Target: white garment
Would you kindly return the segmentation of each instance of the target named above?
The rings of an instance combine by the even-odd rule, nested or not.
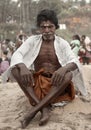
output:
[[[35,35],[30,37],[16,50],[11,59],[11,64],[9,68],[3,76],[3,79],[7,80],[7,79],[10,75],[10,71],[13,66],[19,63],[23,63],[30,69],[34,69],[34,67],[33,63],[37,56],[39,52],[42,42],[42,35]],[[69,63],[73,62],[76,63],[79,69],[77,69],[71,73],[73,73],[73,82],[75,87],[84,95],[86,95],[86,92],[82,76],[81,72],[81,68],[83,68],[79,66],[81,65],[78,60],[75,56],[71,49],[71,48],[68,42],[63,39],[62,38],[55,35],[55,39],[54,44],[55,52],[58,58],[59,62],[62,66],[64,66]]]
[[[85,41],[84,39],[86,50],[90,52],[91,52],[91,40],[87,35],[85,39]]]

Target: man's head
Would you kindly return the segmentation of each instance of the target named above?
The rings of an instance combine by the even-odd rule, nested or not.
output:
[[[53,10],[45,9],[43,10],[38,14],[37,19],[37,26],[40,27],[41,23],[44,21],[49,21],[55,25],[56,29],[58,29],[59,28],[57,15],[56,14]]]
[[[52,10],[46,9],[44,10],[43,10],[38,14],[37,19],[37,25],[40,29],[41,34],[42,33],[44,40],[52,40],[54,37],[55,30],[59,28],[58,21],[58,19],[55,12]]]
[[[80,37],[77,33],[76,35],[73,35],[73,40],[79,40],[80,42]]]
[[[81,41],[84,41],[86,37],[87,36],[83,35],[81,37]]]

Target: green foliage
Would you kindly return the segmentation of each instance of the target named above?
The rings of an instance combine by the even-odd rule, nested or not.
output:
[[[56,32],[56,34],[60,36],[64,39],[68,41],[70,44],[70,42],[72,39],[73,31],[72,33],[69,29],[63,30],[58,29]]]
[[[85,0],[81,0],[80,2],[80,6],[85,6],[86,5],[86,1]]]
[[[85,8],[86,3],[85,0],[80,1],[78,0],[72,1],[74,0],[69,0],[66,2],[65,2],[62,0],[40,0],[36,2],[37,1],[27,0],[19,0],[16,2],[11,1],[13,0],[0,0],[0,34],[4,36],[2,37],[8,37],[8,34],[11,34],[11,39],[13,33],[11,32],[17,32],[21,29],[29,34],[31,33],[32,27],[35,27],[36,21],[36,17],[38,13],[41,9],[43,9],[47,8],[55,10],[58,16],[60,24],[61,22],[67,24],[67,28],[66,32],[65,30],[58,31],[63,37],[66,36],[68,40],[69,38],[70,40],[70,35],[75,32],[75,31],[78,32],[82,33],[81,29],[82,30],[83,30],[85,34],[85,31],[88,27],[89,32],[86,31],[89,35],[90,33],[91,35],[90,30],[89,22],[88,25],[84,26],[84,31],[83,28],[83,27],[81,23],[72,23],[72,18],[76,17],[79,18],[89,18],[91,23],[91,7],[89,8]],[[9,22],[13,20],[13,21],[17,21],[13,23],[14,24],[12,24]],[[91,0],[89,4],[88,3],[89,7],[91,4]],[[70,18],[71,20],[69,20]],[[71,27],[72,25],[72,29]],[[74,32],[73,31],[74,29]],[[9,36],[10,38],[10,35]]]

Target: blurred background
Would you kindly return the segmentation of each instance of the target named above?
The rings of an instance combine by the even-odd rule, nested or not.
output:
[[[72,35],[75,34],[83,35],[83,34],[88,36],[91,37],[91,28],[90,30],[91,24],[91,0],[0,0],[0,39],[1,41],[5,39],[10,39],[14,41],[19,33],[19,32],[23,32],[28,36],[32,34],[32,33],[36,33],[36,17],[38,12],[42,9],[49,8],[55,10],[58,16],[60,27],[57,31],[58,34],[64,38],[69,41],[72,39]]]

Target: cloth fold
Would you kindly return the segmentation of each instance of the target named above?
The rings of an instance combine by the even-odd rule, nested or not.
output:
[[[35,73],[34,74],[35,86],[33,86],[34,91],[38,99],[41,100],[48,94],[52,86],[50,80],[51,82],[51,77],[49,77],[50,74],[52,77],[52,73],[51,75],[49,72],[47,77],[47,73],[42,69],[41,70]],[[63,101],[72,101],[75,97],[75,92],[74,87],[72,82],[71,81],[69,85],[68,85],[63,93],[64,94],[62,94],[55,99],[50,102],[51,103],[55,103]],[[31,98],[30,100],[29,98],[31,105],[34,105],[34,103]]]

